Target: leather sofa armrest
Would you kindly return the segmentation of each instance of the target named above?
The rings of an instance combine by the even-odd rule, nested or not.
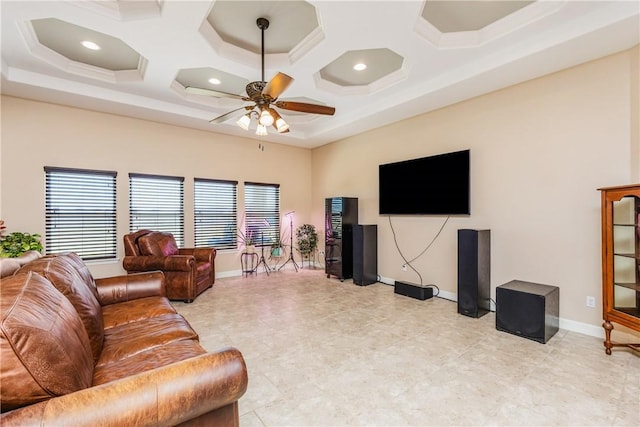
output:
[[[217,251],[215,248],[179,248],[179,255],[190,255],[194,257],[197,261],[204,262],[214,262]]]
[[[153,271],[157,270],[166,271],[183,271],[190,272],[195,266],[195,258],[190,255],[173,255],[171,256],[125,256],[123,259],[123,268],[127,271],[137,272],[146,271]]]
[[[0,423],[3,427],[16,426],[47,426],[146,425],[162,426],[177,425],[237,401],[246,391],[248,381],[246,367],[243,357],[237,349],[227,348],[214,353],[209,353],[98,386],[92,387],[2,414]]]
[[[119,276],[95,279],[96,286],[100,303],[103,306],[131,300],[153,296],[166,296],[164,280],[164,274],[160,271],[145,272]]]

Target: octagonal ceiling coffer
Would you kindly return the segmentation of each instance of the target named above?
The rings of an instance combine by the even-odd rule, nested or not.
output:
[[[320,70],[319,75],[321,79],[331,82],[339,86],[367,86],[393,73],[402,69],[404,58],[388,48],[380,48],[378,49],[354,50],[346,52]]]
[[[470,48],[479,46],[504,36],[562,8],[566,0],[550,1],[508,0],[466,1],[424,0],[424,5],[415,27],[415,31],[435,46],[442,49],[459,48]]]
[[[30,26],[23,27],[23,33],[33,54],[43,60],[68,72],[102,80],[113,82],[142,80],[143,75],[146,64],[146,60],[135,50],[118,38],[54,18],[45,18],[30,21]]]
[[[436,27],[440,32],[445,33],[472,31],[477,31],[499,20],[534,2],[532,1],[518,1],[503,0],[499,1],[426,1],[422,13],[422,18],[426,20]]]
[[[201,33],[218,54],[253,65],[252,59],[261,53],[261,43],[260,30],[256,28],[256,20],[261,17],[265,18],[271,23],[265,33],[265,55],[286,58],[289,63],[293,63],[303,56],[324,39],[316,9],[312,4],[302,0],[282,1],[264,1],[215,1],[210,11],[200,28]],[[273,58],[269,58],[269,66],[275,66]]]
[[[163,0],[86,0],[78,2],[73,2],[76,6],[85,8],[117,20],[127,21],[154,18],[159,17],[161,14]]]
[[[181,69],[174,80],[184,87],[208,88],[214,90],[228,93],[239,94],[243,93],[249,81],[245,78],[216,69],[207,67],[197,68]]]
[[[130,47],[120,39],[98,32],[53,18],[45,18],[31,21],[38,40],[41,44],[56,52],[70,60],[91,65],[112,71],[116,71],[136,69],[140,60],[140,54]],[[82,46],[85,41],[92,42],[99,49],[93,49]]]

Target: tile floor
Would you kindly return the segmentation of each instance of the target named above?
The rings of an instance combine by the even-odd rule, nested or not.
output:
[[[640,357],[628,350],[614,350],[613,356],[606,356],[600,339],[561,330],[545,345],[495,330],[495,313],[476,319],[456,314],[456,303],[438,298],[422,301],[394,294],[391,286],[380,284],[360,287],[347,280],[327,279],[321,270],[285,270],[267,275],[221,279],[192,304],[175,303],[177,309],[189,320],[200,336],[201,343],[209,350],[232,345],[241,350],[248,366],[249,387],[239,403],[241,426],[486,426],[596,425],[601,426],[640,426]]]

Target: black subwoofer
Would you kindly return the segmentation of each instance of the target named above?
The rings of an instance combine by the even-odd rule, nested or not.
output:
[[[559,287],[514,280],[496,288],[496,329],[520,336],[545,344],[559,329]]]
[[[475,318],[480,317],[489,312],[490,306],[490,230],[459,229],[458,234],[458,313]]]

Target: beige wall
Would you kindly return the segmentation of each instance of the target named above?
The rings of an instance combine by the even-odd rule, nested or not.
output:
[[[630,52],[631,70],[630,76],[631,104],[631,133],[632,147],[630,159],[632,163],[632,177],[635,177],[634,182],[640,182],[640,46]]]
[[[452,217],[430,250],[413,264],[427,284],[437,284],[445,295],[455,297],[457,290],[457,230],[461,228],[491,229],[491,275],[492,295],[495,300],[495,287],[514,279],[560,286],[560,316],[567,321],[593,326],[592,333],[601,325],[601,275],[599,187],[640,182],[638,167],[638,73],[636,49],[595,61],[336,142],[314,150],[312,183],[314,222],[322,225],[322,203],[326,196],[358,196],[360,223],[378,224],[378,273],[385,279],[420,282],[416,273],[401,271],[403,262],[395,247],[388,216],[378,216],[378,164],[470,148],[471,152],[471,216]],[[392,216],[391,220],[400,246],[408,259],[417,255],[430,243],[446,217]],[[586,296],[596,296],[597,308],[586,308]]]
[[[117,223],[119,256],[123,257],[122,236],[128,232],[128,172],[185,176],[185,246],[193,245],[193,177],[239,180],[238,196],[240,213],[242,209],[243,181],[281,183],[281,212],[296,210],[294,227],[310,220],[311,198],[311,154],[309,150],[267,143],[264,151],[258,150],[258,141],[200,131],[119,116],[2,96],[1,194],[0,217],[6,221],[7,232],[20,231],[44,233],[44,166],[54,166],[117,171]],[[238,251],[221,251],[216,261],[217,275],[232,274],[240,269]],[[120,261],[103,264],[94,263],[90,267],[95,276],[100,277],[123,272]]]
[[[492,296],[497,286],[515,278],[560,286],[561,312],[565,327],[590,333],[601,331],[601,295],[599,187],[640,181],[639,74],[637,63],[640,47],[343,140],[311,151],[267,143],[264,152],[258,150],[256,141],[9,97],[2,97],[2,130],[0,146],[0,214],[11,231],[44,232],[44,166],[118,170],[118,239],[128,230],[128,172],[185,176],[186,244],[193,243],[192,198],[193,177],[281,183],[282,212],[296,210],[294,228],[308,221],[323,229],[323,200],[330,196],[358,196],[361,222],[379,225],[379,274],[386,280],[418,281],[417,275],[401,270],[402,261],[395,248],[388,219],[377,214],[377,166],[382,163],[470,148],[472,173],[472,214],[468,217],[452,217],[431,249],[414,263],[425,282],[441,286],[444,295],[455,297],[457,276],[456,232],[460,228],[487,228],[492,230]],[[443,223],[445,217],[391,217],[400,246],[408,258],[414,257],[429,243]],[[219,254],[216,267],[220,275],[236,273],[240,269],[236,250]],[[119,262],[90,266],[98,277],[122,272]],[[585,298],[591,294],[599,302],[595,309],[585,307]]]

